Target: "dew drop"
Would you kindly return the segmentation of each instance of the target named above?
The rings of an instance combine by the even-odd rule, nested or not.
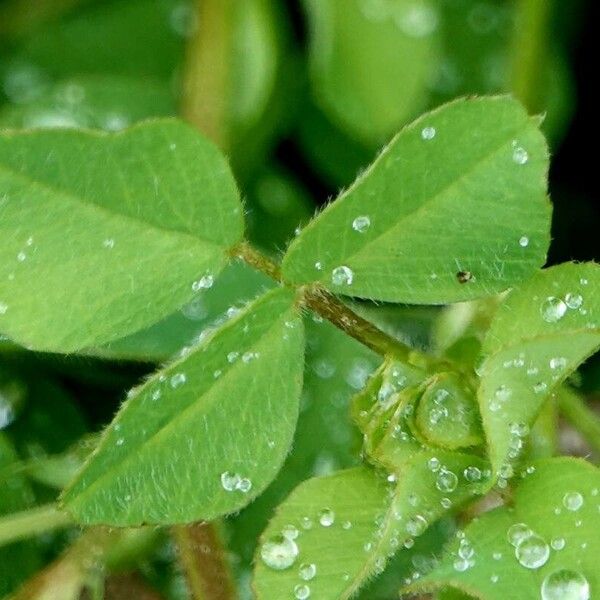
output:
[[[319,523],[324,527],[329,527],[334,524],[335,518],[335,514],[333,510],[329,508],[325,508],[319,512]]]
[[[285,526],[284,526],[282,530],[282,535],[287,538],[293,540],[298,539],[296,538],[300,535],[298,529],[293,525],[289,524]]]
[[[529,155],[527,151],[522,147],[517,145],[516,142],[513,142],[513,151],[512,158],[515,163],[519,165],[523,165],[527,163],[529,159]]]
[[[476,482],[481,480],[482,474],[481,470],[477,467],[473,466],[469,466],[464,470],[463,474],[465,479],[470,482]]]
[[[533,534],[520,542],[515,549],[515,556],[521,565],[529,569],[538,569],[546,563],[550,554],[550,549],[547,543],[542,538],[537,535]]]
[[[507,532],[507,538],[510,544],[516,547],[522,542],[533,535],[533,533],[527,525],[523,523],[516,523],[509,528]]]
[[[346,285],[351,285],[353,281],[354,275],[353,271],[349,267],[345,266],[340,266],[333,269],[331,277],[332,284],[337,286]]]
[[[423,128],[421,132],[421,136],[423,140],[432,140],[436,135],[436,128],[431,126],[428,126]]]
[[[305,600],[309,598],[311,594],[310,587],[304,584],[297,584],[294,589],[294,597],[298,600]]]
[[[590,596],[590,588],[587,579],[579,572],[566,569],[562,569],[549,574],[543,581],[541,587],[541,596],[542,600],[589,600]]]
[[[446,493],[453,492],[456,488],[458,484],[458,478],[454,472],[443,469],[439,473],[436,480],[436,485],[437,489],[441,491]]]
[[[562,299],[554,297],[548,297],[542,304],[540,310],[542,317],[546,322],[551,323],[559,321],[565,314],[567,310],[567,306]]]
[[[575,512],[579,510],[582,506],[584,502],[583,496],[578,492],[569,492],[564,495],[563,500],[563,505],[569,510]]]
[[[302,580],[307,581],[311,580],[315,577],[317,570],[317,566],[313,563],[303,563],[299,568],[299,575]]]
[[[193,282],[192,286],[192,290],[196,292],[202,290],[208,289],[212,287],[214,283],[214,279],[213,275],[207,274],[202,277],[198,280]]]
[[[360,233],[363,233],[368,230],[371,224],[370,217],[366,215],[357,216],[353,221],[352,226],[353,230]]]
[[[170,386],[174,389],[180,387],[186,383],[187,379],[186,375],[183,373],[176,373],[171,377],[170,382]]]
[[[279,535],[263,543],[260,552],[261,558],[267,566],[275,570],[283,570],[292,566],[296,560],[299,553],[298,545],[293,541],[281,535]]]
[[[238,474],[232,473],[228,471],[224,471],[226,472],[221,473],[220,479],[221,481],[221,485],[225,491],[231,492],[235,490],[240,482],[240,478]]]
[[[428,526],[427,520],[421,515],[414,515],[406,524],[406,532],[410,534],[411,536],[416,537],[424,533]]]
[[[583,302],[583,297],[578,294],[567,293],[565,297],[565,302],[569,309],[578,309],[582,306]]]
[[[562,357],[554,357],[549,360],[549,365],[552,370],[561,369],[567,366],[568,362],[566,358]]]
[[[0,315],[4,315],[8,311],[8,307],[9,308],[7,304],[3,302],[0,302]]]
[[[554,550],[558,551],[562,550],[565,546],[565,542],[566,543],[564,538],[553,538],[551,541],[551,546]]]
[[[519,245],[524,248],[528,246],[529,244],[529,238],[526,236],[522,236],[519,240]]]

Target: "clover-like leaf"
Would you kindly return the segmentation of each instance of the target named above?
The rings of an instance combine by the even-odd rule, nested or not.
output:
[[[217,149],[191,128],[178,121],[160,120],[141,124],[114,135],[70,130],[7,132],[0,135],[0,330],[16,341],[36,349],[69,352],[127,335],[165,317],[212,283],[213,278],[226,262],[226,250],[241,239],[243,226],[238,193],[231,172]]]
[[[548,153],[545,141],[538,128],[539,119],[531,118],[517,102],[507,97],[458,100],[425,115],[401,131],[363,175],[304,230],[290,246],[283,262],[283,274],[287,281],[299,284],[317,282],[336,293],[378,300],[427,304],[454,302],[491,295],[506,289],[529,276],[544,262],[549,239],[550,207],[546,197]]]
[[[410,547],[415,538],[423,534],[432,523],[452,508],[460,505],[479,492],[479,483],[472,481],[471,473],[476,470],[481,474],[484,464],[479,458],[442,451],[438,453],[423,453],[408,461],[400,475],[386,478],[367,467],[338,472],[330,476],[308,480],[299,486],[280,507],[261,538],[256,566],[254,585],[258,600],[287,597],[308,592],[310,596],[330,600],[346,599],[352,596],[368,578],[384,570],[387,560],[404,546]]]
[[[600,586],[600,572],[598,568],[600,513],[599,509],[600,475],[598,469],[582,460],[570,458],[557,458],[541,461],[533,466],[535,470],[517,488],[513,508],[502,507],[481,516],[465,528],[444,554],[439,565],[429,574],[419,573],[414,583],[407,588],[407,592],[421,592],[447,587],[455,588],[481,600],[504,600],[508,598],[540,598],[544,600],[588,599],[596,597]]]
[[[144,523],[170,524],[206,520],[240,509],[263,491],[276,475],[289,449],[296,424],[302,379],[303,327],[291,291],[278,289],[264,295],[184,357],[160,371],[140,387],[134,390],[104,434],[101,443],[63,497],[64,507],[82,524],[106,523],[119,526],[132,526]]]
[[[483,344],[484,361],[479,370],[481,378],[478,397],[492,465],[498,472],[508,458],[515,458],[522,444],[522,439],[533,422],[545,400],[555,387],[600,346],[600,267],[594,263],[576,264],[567,263],[541,271],[528,281],[512,291],[497,311]]]

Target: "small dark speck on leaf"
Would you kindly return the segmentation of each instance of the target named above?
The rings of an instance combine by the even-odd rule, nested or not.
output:
[[[471,272],[469,271],[461,271],[457,272],[456,277],[459,283],[463,284],[468,282],[472,280],[473,276]]]

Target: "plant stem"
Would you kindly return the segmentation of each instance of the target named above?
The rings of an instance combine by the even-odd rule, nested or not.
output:
[[[200,523],[187,526],[175,526],[172,531],[179,548],[179,555],[193,599],[198,600],[232,600],[236,597],[235,590],[224,549],[215,523]]]
[[[582,434],[588,443],[596,452],[600,453],[600,417],[586,405],[585,401],[575,392],[567,387],[564,387],[559,390],[558,396],[559,408],[562,416]]]
[[[301,288],[302,294],[301,304],[326,319],[352,337],[377,353],[385,356],[391,354],[405,361],[414,350],[381,330],[369,321],[358,315],[349,307],[335,296],[321,286],[317,284]],[[279,266],[263,254],[246,242],[242,242],[232,250],[232,255],[244,260],[247,264],[264,273],[279,283],[283,283]]]
[[[231,47],[233,43],[232,27],[234,6],[234,0],[196,0],[196,20],[198,24],[187,46],[183,80],[181,112],[182,116],[213,140],[224,151],[228,150],[229,136],[227,122],[229,90],[231,81],[230,73],[231,63]]]
[[[530,112],[538,112],[543,109],[541,92],[546,74],[547,42],[547,30],[551,14],[552,0],[517,0],[516,22],[512,46],[512,59],[511,88],[516,97],[523,102]]]
[[[37,535],[60,528],[66,527],[72,524],[72,520],[68,514],[57,509],[55,504],[50,504],[19,512],[10,514],[0,518],[0,546],[8,543]]]

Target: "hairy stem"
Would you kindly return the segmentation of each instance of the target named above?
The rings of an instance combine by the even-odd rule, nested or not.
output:
[[[588,443],[596,452],[600,453],[600,417],[588,407],[584,400],[575,392],[567,387],[564,387],[559,390],[558,397],[559,409],[562,416],[582,434]]]
[[[16,541],[68,526],[72,524],[72,519],[64,512],[57,509],[56,505],[50,504],[11,514],[0,518],[0,546]]]
[[[511,78],[512,90],[516,97],[523,102],[528,109],[533,112],[543,110],[541,92],[546,74],[547,46],[547,30],[552,8],[552,0],[518,0],[517,5],[516,22],[513,42],[512,69]]]
[[[398,358],[405,359],[414,351],[408,346],[390,336],[362,317],[358,315],[334,295],[320,286],[314,285],[302,289],[303,293],[301,303],[342,330],[347,334],[379,354],[384,355],[392,354]],[[246,242],[242,242],[232,250],[232,254],[256,269],[264,273],[278,282],[283,283],[279,266]]]
[[[194,525],[184,526],[177,526],[173,528],[173,534],[179,549],[179,555],[192,596],[193,600],[233,600],[236,595],[224,548],[216,525],[212,523],[199,523]]]
[[[181,111],[182,116],[213,140],[223,150],[228,150],[229,136],[227,121],[231,61],[231,46],[233,42],[232,28],[234,5],[234,0],[196,0],[196,21],[198,25],[188,44],[186,52],[186,62],[184,70]]]

